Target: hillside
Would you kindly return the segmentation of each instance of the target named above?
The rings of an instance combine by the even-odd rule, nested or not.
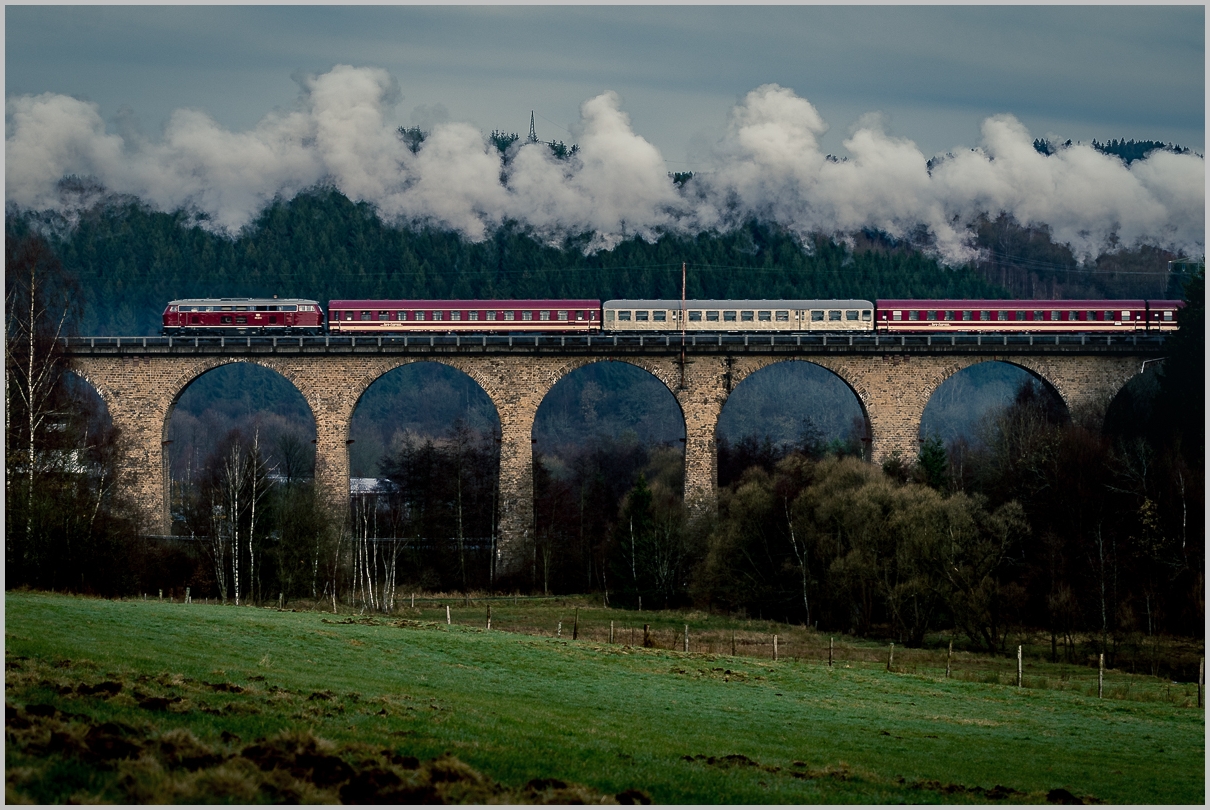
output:
[[[954,678],[944,678],[945,650],[897,650],[889,672],[883,646],[837,638],[835,667],[827,667],[828,638],[802,628],[689,613],[619,611],[585,601],[492,601],[494,630],[484,630],[484,604],[454,603],[452,625],[445,625],[444,601],[424,600],[391,616],[341,615],[149,601],[92,600],[52,594],[10,593],[6,598],[6,771],[9,799],[49,803],[254,801],[406,801],[409,787],[425,787],[480,803],[494,792],[524,802],[583,785],[579,800],[650,800],[662,804],[745,804],[999,802],[1201,803],[1204,799],[1204,714],[1193,703],[1192,689],[1122,672],[1108,673],[1105,700],[1096,699],[1096,668],[1046,665],[1027,647],[1025,689],[1015,688],[1006,662],[954,651]],[[671,650],[688,624],[693,651]],[[781,659],[770,660],[773,633],[782,634]],[[654,649],[641,647],[644,623],[652,625]],[[545,798],[567,804],[577,797],[565,792]],[[740,655],[728,655],[734,634]]]

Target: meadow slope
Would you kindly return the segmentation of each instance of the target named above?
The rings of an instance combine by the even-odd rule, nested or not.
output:
[[[88,734],[139,735],[159,742],[186,728],[215,761],[248,753],[249,744],[287,732],[323,738],[338,750],[359,746],[397,761],[428,760],[446,753],[511,791],[511,801],[543,799],[518,793],[525,786],[571,783],[610,797],[649,797],[657,803],[1043,802],[1072,797],[1111,803],[1204,803],[1204,713],[1196,708],[1090,697],[1075,691],[1033,689],[898,672],[872,662],[836,665],[652,649],[580,639],[541,637],[436,622],[148,601],[112,601],[9,591],[5,599],[8,798],[41,801],[154,799],[177,794],[138,793],[130,786],[148,782],[119,756],[89,757],[17,734],[39,713],[60,723],[90,723]],[[209,783],[222,799],[222,779]]]

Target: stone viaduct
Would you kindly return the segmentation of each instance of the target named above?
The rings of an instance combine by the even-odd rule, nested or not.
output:
[[[910,460],[918,451],[921,420],[928,400],[944,379],[973,364],[999,359],[1026,369],[1055,391],[1073,414],[1097,415],[1145,361],[1163,355],[1162,337],[1020,336],[784,336],[697,336],[682,348],[680,337],[528,337],[234,338],[73,338],[68,345],[74,371],[97,389],[123,439],[123,472],[133,488],[150,532],[169,531],[166,443],[169,420],[182,391],[201,374],[227,363],[250,362],[278,372],[295,386],[309,405],[317,427],[315,480],[333,505],[342,509],[348,504],[348,439],[353,413],[363,392],[382,375],[406,363],[429,361],[446,364],[471,376],[493,400],[501,423],[499,545],[498,571],[505,574],[521,566],[533,522],[532,430],[537,409],[552,386],[568,373],[593,362],[610,360],[631,363],[664,382],[681,407],[686,430],[684,498],[692,513],[715,507],[717,480],[716,425],[730,392],[749,375],[774,363],[797,359],[817,364],[837,374],[855,393],[867,417],[873,461],[897,451]]]

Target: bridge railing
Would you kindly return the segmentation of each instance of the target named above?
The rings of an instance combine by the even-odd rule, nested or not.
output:
[[[103,336],[62,338],[67,351],[160,349],[177,350],[200,349],[242,349],[259,348],[346,352],[412,349],[493,349],[606,350],[610,348],[637,349],[681,349],[682,336],[674,334],[553,335],[493,334],[476,335],[410,335],[332,336]],[[1153,350],[1164,343],[1163,333],[1074,334],[952,333],[914,334],[845,333],[763,334],[687,334],[682,341],[686,349],[708,350],[722,348],[834,348],[848,347],[872,349],[947,347],[1073,347],[1132,346]]]

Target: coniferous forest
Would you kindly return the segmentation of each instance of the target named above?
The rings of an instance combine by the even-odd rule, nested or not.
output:
[[[920,645],[939,630],[957,631],[971,647],[1000,652],[1022,631],[1048,633],[1054,657],[1080,661],[1091,650],[1143,660],[1161,634],[1200,635],[1204,624],[1204,276],[1171,278],[1166,263],[1179,257],[1147,247],[1116,251],[1082,264],[1045,232],[1001,218],[985,218],[975,229],[981,259],[963,267],[946,267],[918,246],[871,231],[801,242],[757,221],[733,232],[627,241],[612,250],[585,254],[587,239],[548,246],[509,226],[476,244],[450,232],[385,224],[370,207],[323,188],[269,206],[249,229],[233,237],[214,233],[185,213],[157,213],[134,201],[111,201],[68,217],[10,213],[6,218],[6,584],[119,595],[173,587],[236,601],[339,599],[388,612],[400,587],[453,591],[504,588],[540,593],[597,592],[619,605],[687,606],[759,616]],[[354,426],[353,473],[374,481],[339,515],[318,499],[311,483],[313,425],[290,386],[240,370],[209,373],[183,395],[172,430],[173,538],[147,537],[131,513],[116,461],[121,445],[94,393],[71,376],[54,338],[68,334],[155,335],[165,301],[186,296],[409,297],[679,297],[682,263],[686,263],[689,297],[1185,297],[1188,303],[1164,364],[1130,383],[1104,414],[1070,414],[1048,391],[1028,380],[965,436],[924,436],[919,456],[873,465],[864,458],[862,421],[815,417],[770,428],[768,402],[747,403],[720,444],[719,513],[691,522],[680,500],[683,461],[677,411],[647,413],[628,373],[606,365],[554,392],[535,429],[535,522],[529,568],[508,580],[498,579],[490,563],[496,528],[496,419],[480,393],[438,372],[384,382]],[[843,407],[843,391],[820,402]]]

